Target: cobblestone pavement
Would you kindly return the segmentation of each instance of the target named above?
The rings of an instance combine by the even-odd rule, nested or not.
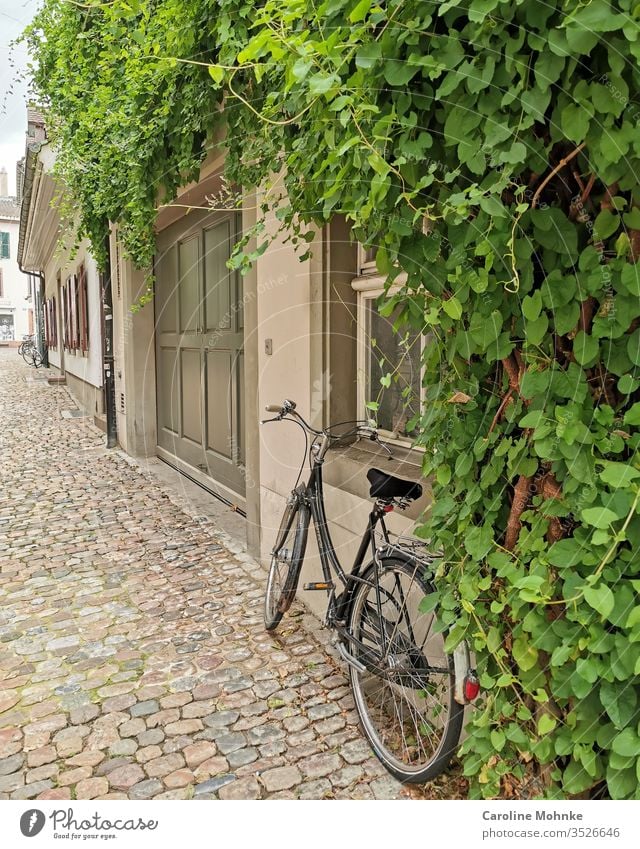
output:
[[[76,406],[64,387],[48,385],[12,351],[0,351],[0,456],[2,467],[0,502],[0,799],[274,798],[398,798],[407,792],[384,771],[361,736],[343,665],[332,657],[314,618],[299,606],[278,637],[265,633],[262,622],[263,569],[203,516],[190,515],[146,472],[119,451],[106,451],[102,434],[86,419],[64,418],[61,413]]]

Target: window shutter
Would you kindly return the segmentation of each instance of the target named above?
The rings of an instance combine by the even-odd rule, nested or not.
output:
[[[57,335],[57,319],[56,298],[54,295],[51,300],[52,314],[52,346],[56,348],[58,344]]]
[[[79,295],[80,317],[80,347],[83,352],[88,351],[89,345],[88,299],[87,284],[87,276],[85,267],[82,265],[79,270]]]
[[[10,259],[10,234],[7,232],[0,232],[0,259]]]

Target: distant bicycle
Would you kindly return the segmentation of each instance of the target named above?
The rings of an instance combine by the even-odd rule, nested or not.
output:
[[[264,617],[266,630],[274,631],[294,600],[305,553],[309,524],[314,520],[323,580],[307,583],[303,589],[325,591],[329,600],[324,624],[333,631],[336,648],[348,666],[355,703],[365,735],[385,768],[401,782],[422,783],[431,780],[445,770],[457,746],[462,728],[464,707],[478,696],[479,682],[471,665],[469,648],[463,640],[451,654],[443,648],[447,631],[438,620],[437,605],[422,603],[433,591],[433,553],[413,538],[392,541],[383,519],[394,507],[405,508],[423,492],[419,483],[404,480],[377,469],[369,469],[370,496],[375,500],[352,570],[347,573],[340,564],[328,530],[322,482],[322,465],[329,448],[349,436],[373,440],[391,453],[374,428],[359,422],[340,423],[353,426],[347,433],[336,434],[336,426],[316,431],[300,416],[293,400],[266,406],[276,416],[266,421],[286,420],[297,424],[312,442],[308,454],[311,470],[308,482],[297,485],[289,495],[273,549],[265,596]],[[340,592],[333,575],[343,587]],[[376,539],[379,528],[382,540]]]
[[[23,339],[18,348],[18,352],[23,358],[26,363],[38,369],[43,363],[43,358],[35,342],[35,336],[31,335]]]

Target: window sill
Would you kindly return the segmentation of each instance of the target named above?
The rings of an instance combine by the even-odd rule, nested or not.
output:
[[[371,501],[369,494],[369,483],[366,477],[366,471],[373,466],[398,477],[420,482],[424,490],[421,498],[401,514],[409,519],[417,519],[431,502],[431,490],[428,480],[422,476],[422,451],[396,444],[392,444],[393,458],[373,443],[359,441],[347,446],[331,450],[327,455],[323,468],[323,479],[328,486],[334,487],[367,501]]]

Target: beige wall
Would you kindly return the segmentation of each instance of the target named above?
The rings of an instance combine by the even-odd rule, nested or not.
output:
[[[291,246],[278,237],[256,264],[258,359],[257,407],[261,412],[268,403],[278,403],[287,398],[296,401],[298,411],[316,427],[357,417],[356,390],[356,296],[350,284],[356,270],[355,250],[350,243],[346,227],[338,221],[335,227],[318,232],[311,259],[300,262]],[[344,568],[351,566],[371,508],[365,471],[373,465],[408,478],[420,478],[420,453],[399,448],[394,461],[389,462],[386,454],[355,446],[327,456],[324,473],[326,510],[334,545]],[[259,436],[260,476],[261,557],[267,563],[288,493],[294,484],[305,452],[305,439],[298,426],[282,422],[261,426]],[[314,532],[310,529],[306,559],[300,583],[323,579]],[[409,533],[427,500],[427,495],[406,515],[392,513],[387,524],[394,533]],[[326,595],[321,592],[305,592],[302,598],[320,616],[326,608]],[[275,232],[276,226],[272,217],[266,229]],[[266,353],[270,341],[272,354]],[[308,476],[308,464],[303,474]]]
[[[49,257],[44,267],[45,285],[45,299],[49,299],[55,295],[57,316],[57,348],[49,348],[49,364],[59,370],[63,370],[67,378],[67,384],[81,407],[90,415],[99,415],[103,413],[102,376],[101,288],[98,269],[87,242],[83,242],[72,256],[71,247],[58,248]],[[63,308],[57,283],[59,273],[63,286],[70,274],[76,274],[81,263],[85,266],[87,281],[89,331],[89,344],[87,352],[63,350],[64,329],[63,324]]]
[[[118,442],[129,454],[139,457],[154,456],[156,452],[156,400],[154,314],[153,300],[139,309],[133,309],[146,289],[148,274],[135,268],[124,256],[117,241],[117,228],[113,227],[110,239],[114,333],[114,354],[116,413]]]

